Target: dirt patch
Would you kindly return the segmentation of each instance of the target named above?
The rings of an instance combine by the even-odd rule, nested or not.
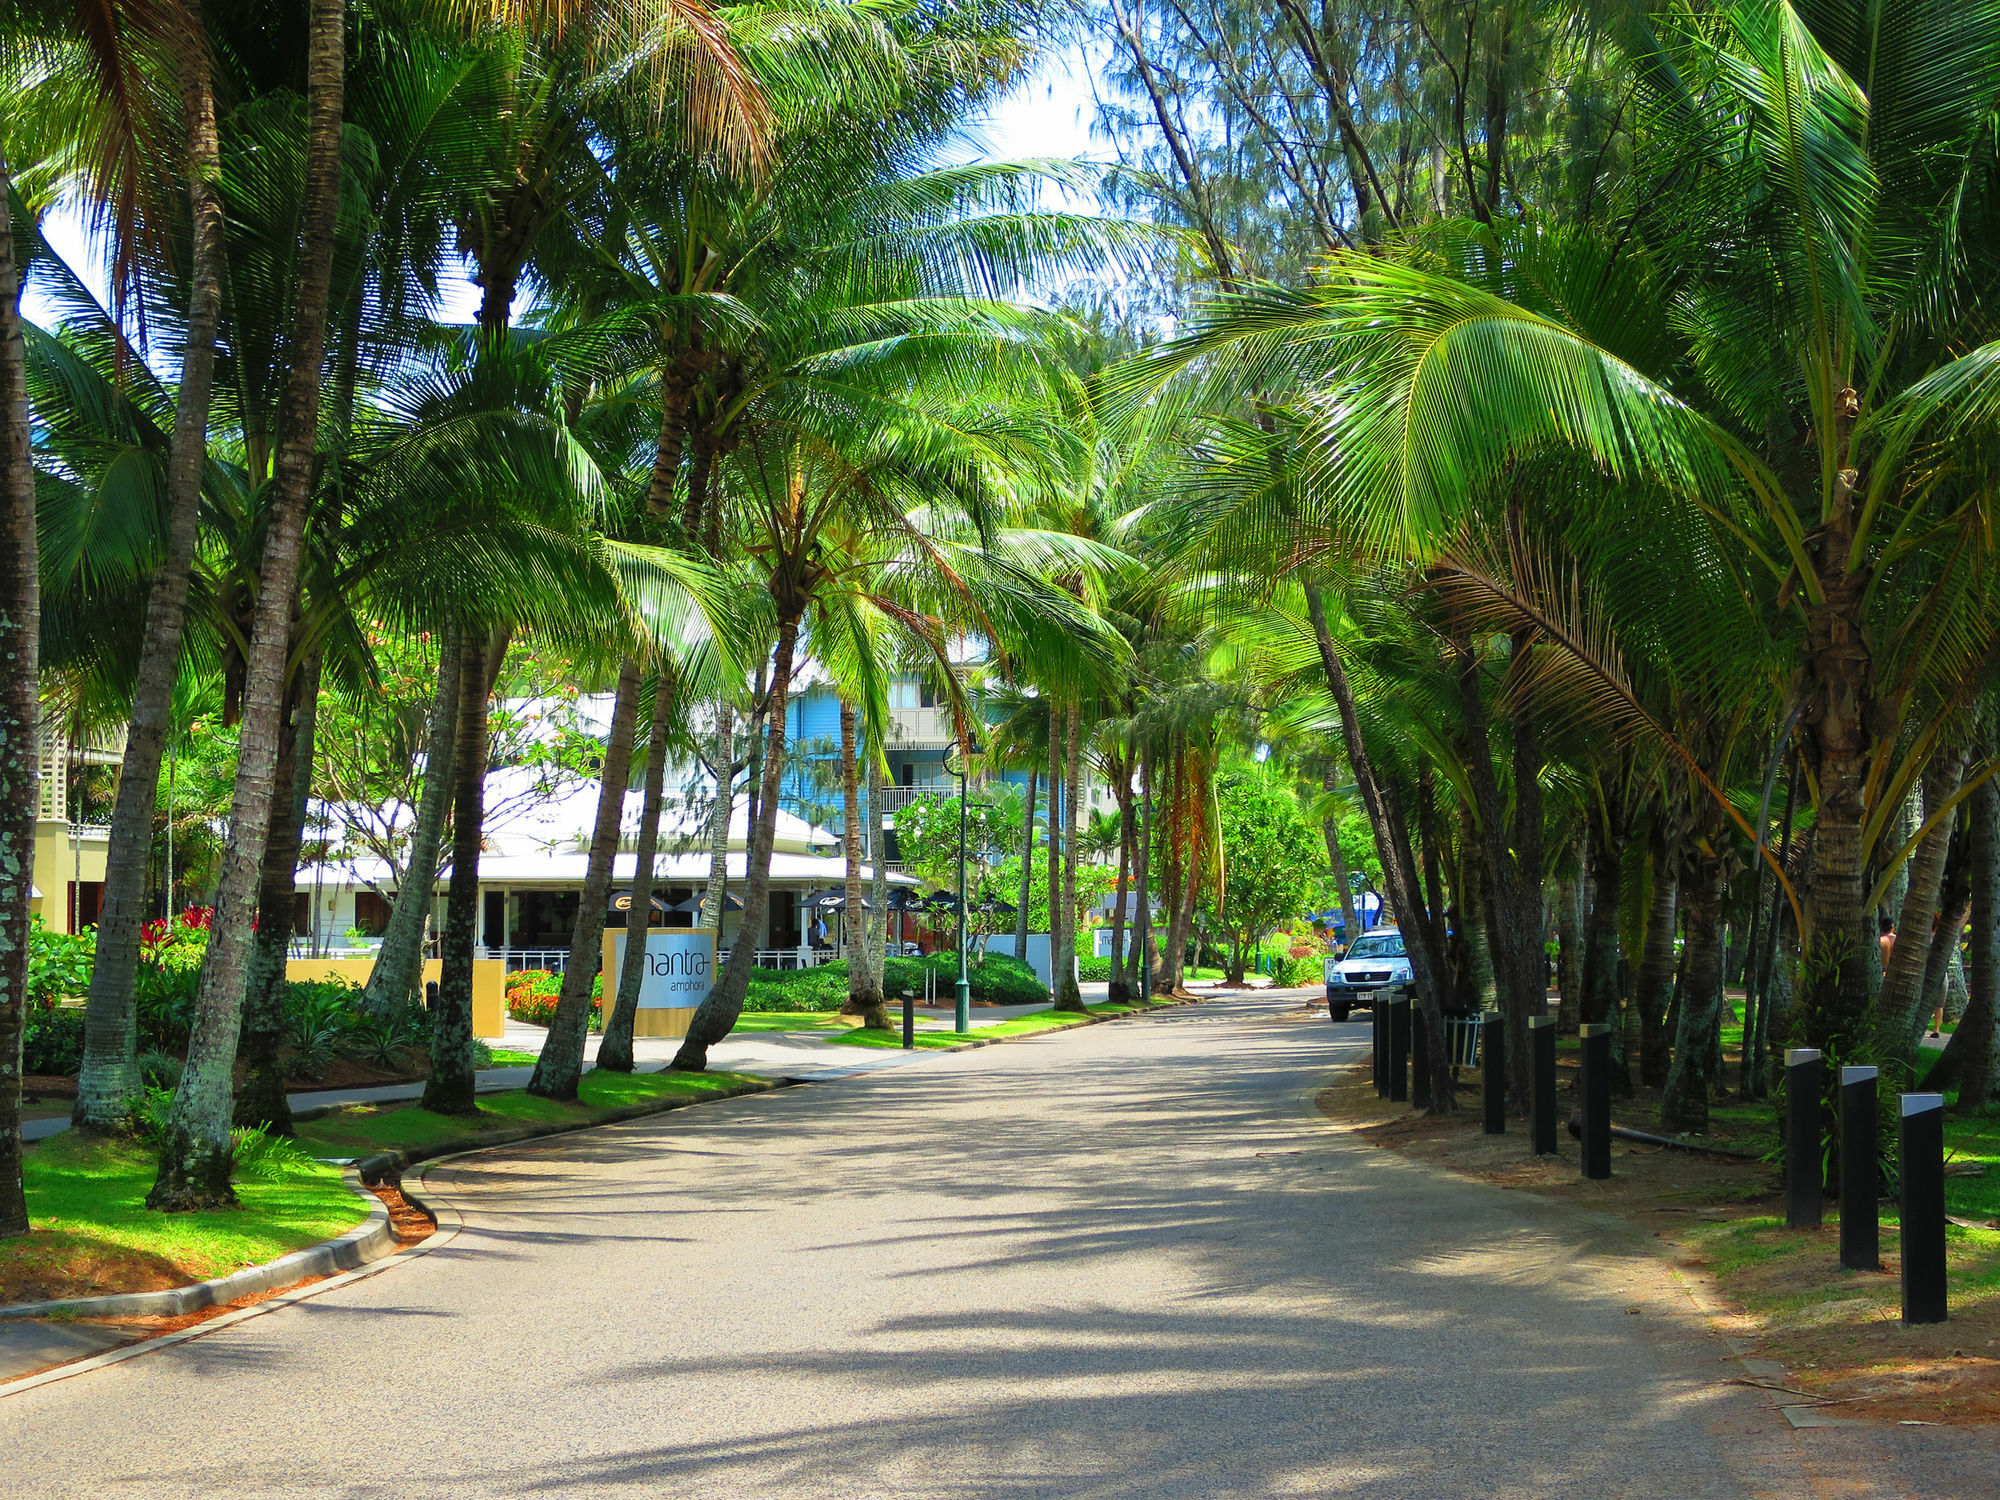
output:
[[[1529,1157],[1526,1121],[1510,1117],[1504,1136],[1482,1133],[1480,1088],[1468,1080],[1456,1092],[1457,1114],[1429,1117],[1377,1098],[1365,1066],[1344,1074],[1315,1097],[1319,1110],[1335,1127],[1434,1167],[1624,1219],[1651,1238],[1664,1258],[1710,1284],[1727,1332],[1751,1344],[1750,1357],[1778,1361],[1788,1372],[1781,1385],[1824,1401],[1829,1415],[1875,1421],[1977,1424],[2000,1422],[2000,1234],[1966,1227],[1951,1230],[1951,1321],[1907,1329],[1901,1322],[1897,1227],[1886,1221],[1881,1230],[1884,1271],[1841,1271],[1834,1209],[1819,1231],[1786,1231],[1778,1170],[1771,1166],[1614,1141],[1611,1180],[1583,1179],[1579,1144],[1562,1131],[1556,1157]],[[1657,1128],[1657,1092],[1641,1090],[1637,1098],[1614,1104],[1614,1121],[1641,1129]]]

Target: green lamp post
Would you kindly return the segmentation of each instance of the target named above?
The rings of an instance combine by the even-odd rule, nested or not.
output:
[[[956,742],[945,751],[944,764],[946,771],[957,779],[960,804],[960,821],[957,872],[957,937],[958,971],[955,989],[955,1030],[961,1034],[969,1031],[970,988],[968,966],[967,923],[967,858],[968,820],[967,779],[970,772],[969,756],[979,754],[981,747],[975,737],[963,742]]]

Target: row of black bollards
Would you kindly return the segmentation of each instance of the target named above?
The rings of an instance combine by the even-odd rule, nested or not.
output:
[[[1899,1123],[1902,1315],[1909,1324],[1942,1322],[1947,1319],[1943,1123],[1943,1096],[1932,1092],[1900,1094]],[[1840,1265],[1851,1270],[1879,1270],[1878,1068],[1847,1065],[1840,1073],[1838,1134],[1840,1147]],[[1787,1226],[1813,1228],[1823,1222],[1825,1169],[1819,1128],[1825,1064],[1818,1050],[1796,1048],[1787,1053]],[[1431,1104],[1426,1022],[1408,997],[1399,997],[1373,1010],[1373,1077],[1378,1096],[1426,1109]],[[1610,1178],[1612,1027],[1595,1023],[1581,1027],[1580,1127],[1583,1176],[1597,1180]],[[1529,1019],[1531,1144],[1535,1155],[1557,1153],[1556,1017],[1538,1016]],[[1504,1016],[1490,1010],[1481,1016],[1478,1032],[1485,1134],[1506,1133],[1506,1049]]]
[[[1901,1284],[1903,1321],[1909,1324],[1938,1323],[1947,1319],[1943,1096],[1935,1093],[1901,1093],[1899,1097],[1898,1144],[1900,1162]],[[1840,1264],[1846,1270],[1879,1271],[1878,1068],[1846,1065],[1841,1070],[1838,1103],[1840,1222]],[[1786,1188],[1788,1228],[1811,1228],[1823,1221],[1825,1174],[1820,1127],[1825,1061],[1817,1049],[1791,1049],[1786,1056]]]

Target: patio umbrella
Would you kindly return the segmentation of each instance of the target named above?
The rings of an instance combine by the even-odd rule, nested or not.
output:
[[[609,899],[607,910],[613,913],[626,914],[630,911],[633,893],[630,889],[613,892]],[[664,914],[677,908],[670,906],[656,890],[651,899],[651,906],[654,911]]]

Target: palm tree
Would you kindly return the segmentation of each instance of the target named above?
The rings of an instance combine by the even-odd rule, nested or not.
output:
[[[1920,0],[1881,12],[1846,3],[1797,10],[1779,0],[1740,0],[1708,26],[1681,26],[1633,57],[1657,136],[1641,145],[1632,219],[1625,233],[1451,226],[1433,238],[1425,265],[1341,255],[1321,283],[1299,292],[1255,292],[1228,303],[1166,363],[1233,347],[1247,368],[1283,369],[1304,388],[1354,393],[1336,403],[1308,397],[1303,437],[1333,496],[1378,542],[1421,555],[1440,544],[1512,462],[1556,446],[1584,452],[1624,486],[1650,485],[1696,507],[1772,586],[1769,607],[1798,641],[1800,728],[1816,809],[1804,990],[1794,1021],[1797,1040],[1824,1046],[1865,1031],[1870,1001],[1869,867],[1881,873],[1905,856],[1883,848],[1884,831],[1938,749],[1939,733],[1977,686],[1974,620],[1983,606],[1985,484],[1961,466],[1930,467],[1951,441],[1984,429],[1984,376],[1994,361],[1972,290],[1987,273],[1981,222],[1990,211],[1980,139],[1995,32],[1990,16]],[[1714,249],[1728,243],[1762,246],[1755,263]]]
[[[30,898],[37,803],[39,598],[34,475],[29,424],[25,351],[20,318],[21,260],[13,227],[14,195],[4,139],[0,139],[0,539],[0,657],[8,664],[0,682],[0,814],[0,1057],[19,1058],[26,1021]],[[0,1237],[26,1234],[29,1228],[21,1171],[19,1067],[0,1069]]]

